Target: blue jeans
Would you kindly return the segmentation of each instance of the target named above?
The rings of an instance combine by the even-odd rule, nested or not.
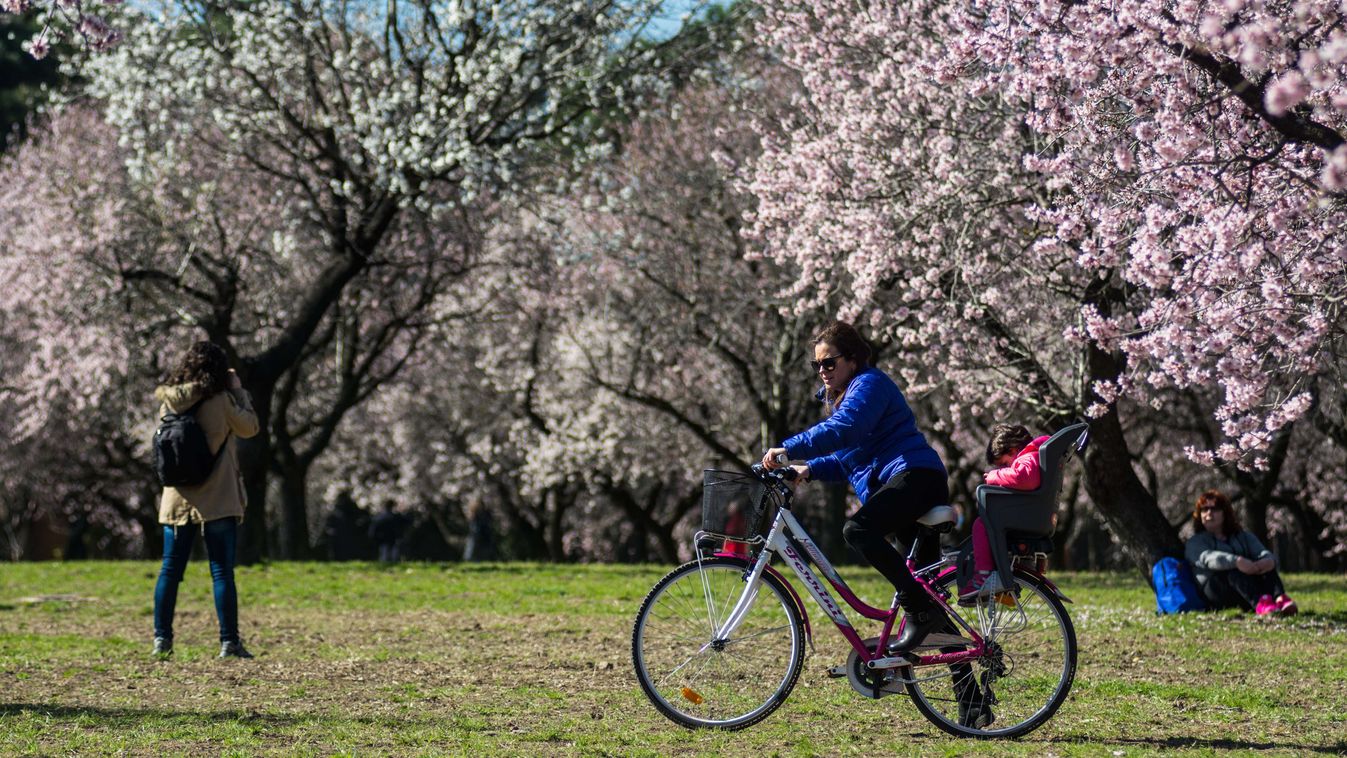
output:
[[[178,588],[189,560],[197,531],[203,531],[214,587],[214,599],[222,642],[238,642],[237,594],[234,579],[234,572],[238,527],[237,519],[229,517],[206,522],[203,530],[198,524],[187,524],[176,528],[168,525],[163,526],[164,547],[163,562],[155,590],[154,616],[155,636],[173,640],[173,624]]]

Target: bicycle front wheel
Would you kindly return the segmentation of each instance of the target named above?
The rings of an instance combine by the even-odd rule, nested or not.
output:
[[[805,650],[804,623],[791,594],[778,578],[764,573],[756,591],[756,599],[740,625],[727,636],[717,635],[744,591],[747,561],[723,557],[684,564],[657,582],[642,604],[633,628],[632,653],[636,676],[646,695],[662,714],[686,728],[740,729],[757,723],[774,711],[790,693],[802,668]]]
[[[938,669],[932,667],[914,669],[915,679],[922,680],[909,686],[909,694],[920,713],[943,730],[957,736],[992,738],[1018,737],[1035,729],[1051,718],[1070,692],[1077,663],[1077,644],[1073,625],[1060,599],[1040,578],[1017,568],[1013,576],[1018,589],[1018,603],[1006,594],[1004,602],[994,599],[969,614],[969,620],[988,641],[988,652],[975,662],[948,666],[949,675],[930,678]],[[938,589],[950,592],[957,579],[953,571],[935,581]]]

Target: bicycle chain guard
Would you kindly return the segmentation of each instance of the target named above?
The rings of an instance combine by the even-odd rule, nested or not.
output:
[[[903,680],[910,678],[911,667],[901,666],[896,668],[875,670],[870,669],[853,648],[846,662],[847,680],[851,687],[862,696],[871,699],[878,699],[886,696],[905,693],[906,689]],[[867,650],[874,651],[880,641],[877,636],[864,640]]]

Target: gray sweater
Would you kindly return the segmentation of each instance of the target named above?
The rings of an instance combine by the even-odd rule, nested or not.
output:
[[[1243,557],[1255,561],[1268,557],[1277,558],[1249,531],[1240,531],[1226,539],[1220,539],[1203,529],[1188,540],[1185,546],[1185,557],[1192,566],[1199,582],[1203,582],[1213,573],[1236,569],[1237,558]]]

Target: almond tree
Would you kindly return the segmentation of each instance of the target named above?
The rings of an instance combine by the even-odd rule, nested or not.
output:
[[[1337,179],[1340,10],[1325,4],[1260,3],[1246,12],[1208,11],[1205,4],[1184,5],[1182,21],[1166,3],[882,3],[855,14],[847,3],[765,2],[762,31],[807,87],[785,136],[770,142],[749,188],[761,199],[754,225],[774,258],[802,269],[793,293],[805,308],[841,290],[849,312],[918,354],[906,381],[949,386],[956,418],[1005,413],[1054,427],[1085,414],[1095,419],[1085,482],[1091,498],[1139,565],[1178,546],[1173,530],[1135,470],[1122,397],[1164,404],[1148,387],[1219,383],[1228,396],[1213,412],[1224,424],[1215,455],[1255,467],[1278,429],[1308,409],[1308,397],[1295,378],[1324,365],[1318,359],[1339,331],[1334,310],[1342,282]],[[1249,267],[1262,271],[1251,286],[1239,277]],[[1242,62],[1255,46],[1257,66]]]
[[[642,67],[659,60],[659,47],[639,42],[641,27],[658,9],[657,3],[570,4],[543,2],[414,4],[371,11],[317,2],[267,2],[229,7],[174,5],[158,21],[128,21],[127,38],[92,71],[89,89],[129,153],[122,163],[133,186],[165,191],[178,209],[210,208],[189,233],[178,233],[177,218],[144,218],[158,238],[180,243],[176,254],[142,255],[120,281],[238,355],[244,380],[264,420],[285,409],[283,381],[338,327],[335,311],[374,280],[408,288],[396,296],[425,306],[437,271],[458,269],[470,239],[398,244],[417,225],[437,228],[494,192],[513,192],[526,167],[560,143],[588,144],[595,136],[586,116],[596,107],[621,107],[642,84]],[[301,459],[273,446],[271,431],[242,447],[247,490],[254,503],[265,500],[268,469],[277,456]],[[306,516],[297,505],[284,509],[287,554],[300,554],[307,543]],[[249,520],[247,551],[258,556],[266,532],[263,518]],[[286,283],[266,293],[246,291],[242,285],[254,276],[267,283]],[[247,294],[260,294],[247,319],[236,315],[235,305]],[[425,276],[415,283],[378,273],[419,271]],[[195,174],[202,166],[228,173],[197,183]],[[274,210],[258,212],[255,200],[271,203]]]
[[[1309,411],[1317,375],[1338,371],[1334,357],[1346,324],[1340,304],[1347,290],[1342,268],[1347,246],[1340,232],[1347,218],[1347,15],[1334,3],[1278,2],[1171,5],[1157,2],[1053,4],[994,2],[970,6],[960,21],[980,27],[954,41],[947,71],[983,68],[978,83],[1008,94],[1030,128],[1044,139],[1036,166],[1063,190],[1039,205],[1051,230],[1038,244],[1060,248],[1088,272],[1117,281],[1119,290],[1138,290],[1135,302],[1111,312],[1107,303],[1086,311],[1087,332],[1098,345],[1122,349],[1129,363],[1116,382],[1102,387],[1106,399],[1129,392],[1144,397],[1148,388],[1218,386],[1224,394],[1214,412],[1224,439],[1189,453],[1196,459],[1261,464],[1283,428]]]
[[[394,425],[398,447],[382,452],[355,438],[350,471],[365,471],[369,482],[355,488],[387,487],[409,502],[461,504],[471,496],[489,500],[513,536],[516,556],[560,559],[645,559],[652,554],[666,562],[685,557],[700,501],[700,469],[707,467],[743,468],[774,443],[818,418],[806,353],[817,315],[783,315],[776,293],[791,276],[769,261],[753,260],[740,220],[748,199],[729,186],[736,171],[759,148],[741,112],[768,110],[791,85],[754,68],[726,63],[621,131],[617,154],[596,164],[561,195],[536,195],[490,235],[488,263],[473,275],[474,289],[491,295],[474,320],[453,323],[400,385]],[[830,531],[840,533],[841,500]]]

